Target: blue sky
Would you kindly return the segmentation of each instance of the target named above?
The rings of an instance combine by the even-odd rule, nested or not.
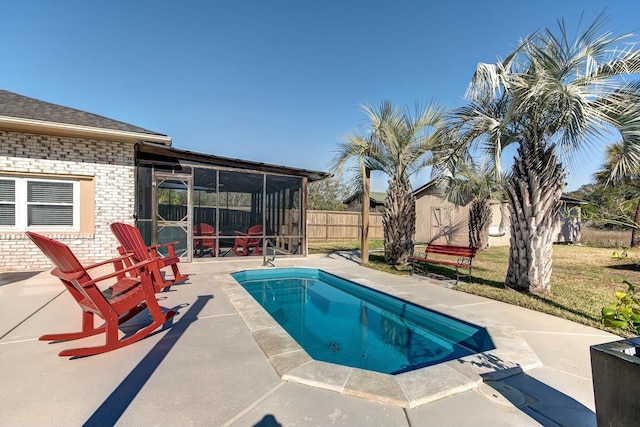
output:
[[[388,98],[400,107],[435,101],[448,108],[462,106],[464,92],[478,62],[492,62],[507,55],[521,38],[540,28],[555,27],[558,18],[564,17],[574,29],[582,13],[589,22],[605,8],[610,20],[607,27],[616,34],[639,32],[640,4],[637,0],[595,1],[560,0],[512,1],[309,0],[149,1],[23,0],[3,3],[0,30],[0,88],[113,118],[172,136],[174,147],[223,156],[316,170],[328,170],[328,163],[341,138],[363,123],[362,103],[378,104]],[[594,148],[583,153],[570,165],[567,192],[591,181],[591,175],[603,161],[603,150]],[[385,178],[373,177],[373,191],[385,191]],[[414,181],[416,187],[430,180],[425,172]]]

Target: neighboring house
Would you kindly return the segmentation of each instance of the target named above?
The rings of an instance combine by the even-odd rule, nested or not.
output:
[[[439,195],[434,180],[413,191],[416,199],[416,242],[429,242],[465,246],[469,245],[468,230],[468,219],[469,205],[461,206],[445,200]],[[574,243],[580,240],[581,225],[580,217],[582,201],[568,197],[561,196],[563,207],[558,214],[555,225],[555,243]],[[502,206],[496,202],[492,202],[493,217],[489,232],[489,245],[494,246],[500,246],[509,245],[510,240],[509,227],[509,220],[507,206]]]
[[[271,237],[280,252],[305,254],[306,182],[327,178],[325,173],[225,158],[170,148],[173,140],[169,136],[105,117],[0,90],[0,243],[3,249],[0,271],[12,271],[50,268],[50,263],[23,233],[30,229],[67,243],[83,262],[102,260],[117,254],[115,241],[108,226],[117,220],[137,224],[149,243],[178,240],[182,255],[190,261],[194,247],[192,226],[199,222],[208,222],[220,230],[216,238],[227,245],[233,241],[234,229],[245,231],[251,224],[265,225],[265,237]]]
[[[370,202],[369,204],[371,212],[381,212],[384,210],[384,206],[385,200],[387,195],[386,192],[370,192]],[[362,197],[361,193],[357,193],[344,200],[343,204],[348,205],[348,211],[361,211],[362,202],[361,204]]]

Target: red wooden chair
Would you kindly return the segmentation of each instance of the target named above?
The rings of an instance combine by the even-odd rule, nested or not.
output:
[[[261,244],[263,232],[262,225],[257,225],[250,227],[246,233],[235,231],[236,236],[232,250],[236,255],[241,256],[249,255],[253,248],[255,249],[255,253],[262,254]]]
[[[206,252],[214,256],[217,246],[218,246],[215,237],[215,228],[207,223],[198,223],[193,228],[193,233],[194,237],[200,237],[198,238],[194,238],[194,251],[196,255],[202,257]]]
[[[42,335],[39,340],[72,340],[92,336],[101,333],[105,333],[105,345],[63,350],[58,356],[84,357],[111,351],[135,342],[147,336],[176,314],[174,310],[164,313],[157,301],[148,268],[155,261],[146,261],[128,266],[122,264],[127,255],[84,267],[78,260],[68,246],[52,239],[32,232],[26,232],[28,236],[52,262],[55,266],[51,274],[59,278],[82,309],[82,330],[78,332]],[[119,326],[145,309],[148,309],[153,320],[151,324],[140,329],[133,334],[119,339]],[[92,278],[88,270],[110,263],[114,264],[114,271],[101,277]],[[95,328],[94,321],[95,314],[104,320],[104,325]],[[103,291],[99,288],[106,286],[105,281],[111,285]],[[128,274],[135,270],[136,276]]]
[[[133,226],[119,222],[115,222],[110,225],[112,232],[120,244],[118,251],[122,254],[130,253],[132,259],[139,263],[148,260],[154,260],[156,264],[152,264],[149,268],[156,292],[160,292],[164,288],[183,281],[189,277],[180,273],[177,265],[180,260],[175,254],[173,243],[163,244],[151,246],[146,246],[139,229]],[[160,270],[167,266],[171,267],[174,276],[172,280],[165,280]],[[168,250],[168,256],[162,258],[158,251],[158,247],[166,246]]]

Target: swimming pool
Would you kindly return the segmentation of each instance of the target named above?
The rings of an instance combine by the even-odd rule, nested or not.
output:
[[[232,277],[307,351],[312,358],[326,362],[388,374],[397,374],[437,364],[493,349],[493,342],[484,328],[454,318],[410,303],[344,279],[319,269],[297,268],[282,268],[265,270],[246,270],[234,273]]]

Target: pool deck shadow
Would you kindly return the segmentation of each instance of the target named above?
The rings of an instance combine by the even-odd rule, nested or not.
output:
[[[486,329],[493,344],[494,349],[453,360],[393,375],[371,371],[314,360],[233,277],[225,273],[215,277],[269,361],[283,380],[320,388],[344,394],[376,401],[385,404],[411,408],[475,388],[484,381],[497,381],[542,366],[542,363],[516,329],[510,326],[502,326],[493,321],[479,317],[387,287],[379,289],[389,295]],[[363,278],[343,273],[343,278],[355,281]]]
[[[75,330],[80,323],[80,310],[56,278],[46,271],[22,281],[0,286],[0,377],[0,424],[14,426],[125,425],[206,425],[232,427],[277,425],[478,426],[596,426],[588,346],[618,339],[615,335],[544,314],[456,291],[447,284],[419,276],[399,277],[359,266],[353,253],[275,259],[276,267],[318,268],[397,297],[485,328],[495,345],[495,349],[394,376],[315,361],[229,276],[233,271],[262,268],[262,258],[203,260],[180,266],[190,279],[157,295],[160,305],[166,309],[180,307],[171,324],[135,344],[105,354],[76,359],[57,357],[59,351],[79,343],[37,341],[41,334]],[[101,342],[101,336],[82,339],[88,346]],[[147,321],[143,316],[135,322]]]

